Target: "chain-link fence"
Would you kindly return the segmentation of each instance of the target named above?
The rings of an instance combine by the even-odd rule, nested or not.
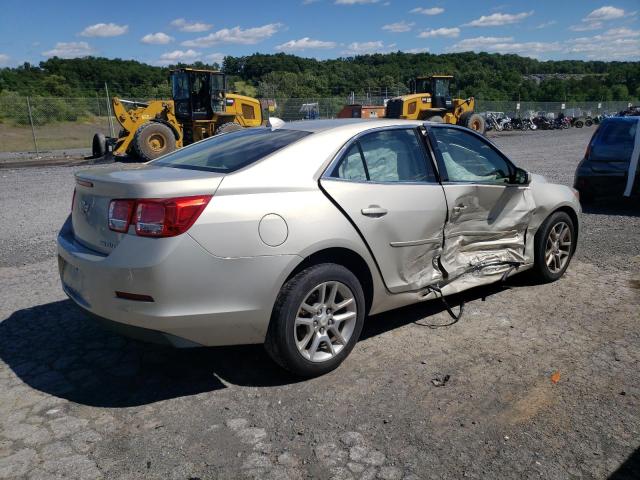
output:
[[[95,133],[100,132],[109,136],[108,102],[105,97],[83,98],[24,97],[8,96],[0,96],[0,152],[31,152],[36,156],[43,152],[61,150],[86,149]]]
[[[109,106],[106,97],[81,98],[25,97],[14,95],[0,95],[0,158],[6,157],[7,153],[21,152],[23,156],[37,156],[49,152],[62,155],[88,153],[93,135],[98,132],[109,136],[112,131],[118,132],[120,128],[115,118],[109,118]],[[385,105],[385,96],[368,96],[361,97],[354,96],[321,98],[278,98],[261,100],[266,116],[275,116],[287,121],[307,119],[336,118],[343,107],[348,104]],[[576,116],[615,113],[628,107],[630,102],[535,102],[491,101],[476,99],[476,112],[502,112],[512,117],[527,116],[541,112],[558,113],[562,111],[567,115]]]
[[[512,118],[527,117],[538,115],[553,114],[557,116],[561,111],[568,116],[574,117],[591,115],[592,116],[603,114],[615,114],[622,110],[626,109],[633,103],[626,101],[596,102],[534,102],[498,101],[476,100],[476,111],[481,113],[486,112],[501,112]]]

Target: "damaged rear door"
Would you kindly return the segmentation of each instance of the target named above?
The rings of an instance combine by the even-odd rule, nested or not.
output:
[[[442,187],[436,179],[434,166],[427,157],[424,145],[416,128],[402,126],[377,129],[359,136],[344,147],[342,152],[320,181],[321,186],[325,192],[352,222],[368,246],[377,262],[387,288],[392,292],[417,290],[440,280],[442,275],[434,259],[441,253],[446,212],[446,203]]]
[[[468,130],[443,125],[429,127],[429,138],[436,157],[448,207],[448,216],[444,231],[444,246],[441,258],[441,264],[451,280],[467,273],[478,275],[489,275],[501,273],[514,266],[525,263],[525,242],[526,234],[535,206],[524,172],[516,167],[484,138]]]

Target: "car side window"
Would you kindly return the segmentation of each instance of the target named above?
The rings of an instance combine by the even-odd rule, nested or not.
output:
[[[367,175],[364,166],[364,162],[362,158],[358,143],[353,143],[345,155],[344,158],[339,167],[339,177],[350,180],[363,181],[367,181]]]
[[[513,166],[490,145],[473,134],[460,129],[441,127],[435,127],[430,130],[436,141],[437,147],[441,155],[441,160],[448,176],[448,181],[453,182],[487,183],[496,184],[506,184],[510,182]]]
[[[425,151],[414,129],[389,129],[370,133],[363,136],[353,143],[344,155],[331,176],[351,180],[367,181],[388,183],[409,182],[436,182],[435,175],[425,155]]]

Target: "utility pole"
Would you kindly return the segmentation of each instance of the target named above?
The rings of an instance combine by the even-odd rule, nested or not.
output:
[[[36,157],[39,158],[39,151],[37,143],[37,139],[35,131],[33,119],[32,115],[32,111],[29,99],[29,97],[26,98],[27,103],[29,119],[32,131],[32,134],[35,148],[36,152]]]
[[[108,88],[107,83],[106,81],[105,83],[105,89],[107,100],[107,110],[111,137],[115,137],[114,127],[113,123],[111,105]]]

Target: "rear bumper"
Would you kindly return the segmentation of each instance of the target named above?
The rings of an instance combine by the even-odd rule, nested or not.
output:
[[[119,245],[108,255],[100,254],[81,245],[74,238],[71,223],[68,219],[58,235],[58,251],[61,281],[65,293],[76,303],[95,317],[116,323],[111,325],[127,335],[182,347],[260,343],[264,341],[274,303],[281,286],[289,273],[301,259],[297,255],[286,255],[239,258],[220,258],[209,253],[187,234],[170,238],[156,239],[125,235]],[[151,296],[154,301],[140,301],[117,298],[115,291]]]
[[[583,175],[579,174],[575,176],[574,188],[582,192],[587,192],[594,195],[603,196],[615,196],[622,197],[626,188],[627,180],[626,174],[612,175],[601,175],[595,174]],[[636,177],[632,191],[632,196],[640,195],[640,178]]]

